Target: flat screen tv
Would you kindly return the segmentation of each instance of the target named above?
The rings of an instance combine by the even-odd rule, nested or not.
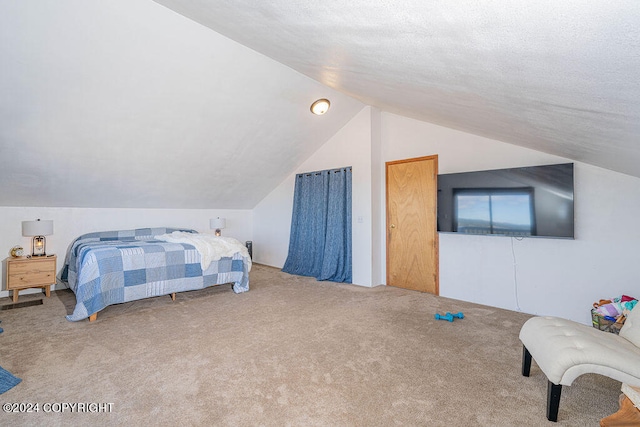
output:
[[[438,231],[471,234],[529,237],[574,238],[574,182],[573,163],[446,174],[438,174]]]

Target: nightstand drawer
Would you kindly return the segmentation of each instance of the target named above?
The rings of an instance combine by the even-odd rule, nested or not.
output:
[[[18,262],[8,262],[8,273],[7,288],[11,289],[43,285],[50,285],[56,282],[55,275],[56,263],[55,259],[45,259],[45,260]]]

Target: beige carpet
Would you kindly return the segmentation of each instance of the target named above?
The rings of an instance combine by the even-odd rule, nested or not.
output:
[[[0,414],[0,425],[138,425],[329,426],[553,426],[545,417],[546,379],[534,362],[530,378],[521,377],[521,346],[517,334],[528,315],[389,287],[368,288],[324,282],[289,275],[272,268],[254,264],[249,293],[235,295],[228,285],[178,295],[175,302],[163,297],[112,306],[99,313],[97,322],[68,322],[64,316],[71,312],[75,299],[70,291],[55,292],[43,305],[0,311],[4,333],[0,334],[0,365],[24,381],[0,397],[0,402],[39,402],[40,413]],[[621,383],[596,375],[585,375],[563,390],[558,426],[597,426],[600,419],[617,411]],[[113,403],[111,413],[44,413],[43,403]],[[451,323],[433,319],[435,313],[464,311],[465,318]]]

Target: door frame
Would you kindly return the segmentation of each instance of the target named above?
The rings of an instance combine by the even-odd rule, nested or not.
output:
[[[434,217],[436,221],[433,225],[435,234],[434,238],[435,274],[435,295],[440,296],[439,287],[439,236],[437,228],[437,213],[438,208],[437,203],[437,178],[439,170],[438,167],[438,154],[425,156],[399,160],[385,162],[385,222],[384,226],[385,234],[385,252],[386,256],[385,275],[386,284],[389,284],[389,224],[389,172],[388,174],[389,167],[397,164],[428,160],[434,160],[435,187],[435,191],[433,195],[434,199]]]

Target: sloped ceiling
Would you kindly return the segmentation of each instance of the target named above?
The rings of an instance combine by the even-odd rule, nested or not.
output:
[[[154,207],[159,208],[251,208],[366,105],[640,177],[640,3],[634,0],[612,2],[495,0],[443,2],[400,0],[395,2],[341,1],[326,2],[181,0],[41,0],[0,3],[0,206]],[[320,118],[308,113],[310,102],[322,96],[332,99],[332,110]]]
[[[149,0],[39,0],[26,2],[0,2],[0,202],[0,206],[27,206],[249,209],[253,207],[365,106],[361,103]],[[308,109],[313,101],[324,96],[332,100],[332,109],[324,116],[313,116]]]
[[[373,1],[364,0],[309,2],[242,0],[231,2],[216,0],[155,0],[160,3],[240,43],[266,55],[330,87],[384,110],[580,161],[640,177],[640,1],[622,0],[613,2],[573,0],[521,0],[427,1],[423,0]]]

